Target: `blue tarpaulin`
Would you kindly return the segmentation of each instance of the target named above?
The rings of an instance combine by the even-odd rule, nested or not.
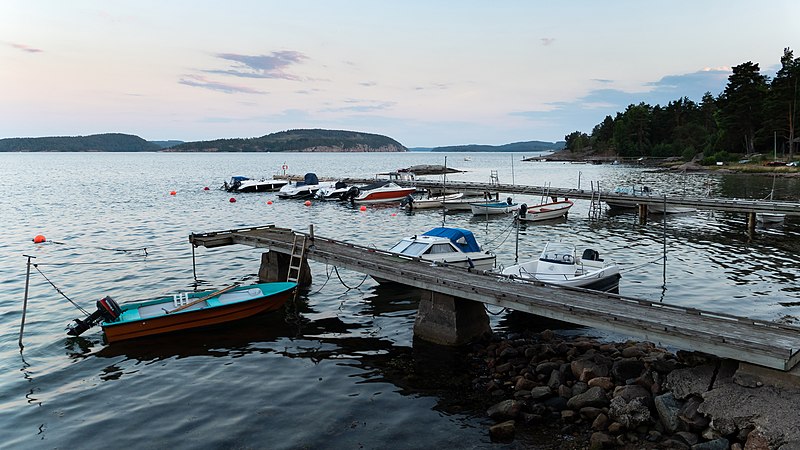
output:
[[[480,252],[481,250],[471,231],[459,228],[438,227],[424,233],[424,235],[432,236],[445,237],[455,244],[461,251],[466,253],[471,252]]]

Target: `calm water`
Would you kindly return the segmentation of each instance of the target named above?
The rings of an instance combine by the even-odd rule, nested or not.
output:
[[[123,302],[177,292],[195,286],[188,234],[270,224],[305,230],[314,223],[316,234],[386,249],[403,235],[423,232],[442,223],[471,229],[485,248],[496,251],[499,264],[513,265],[516,245],[510,217],[485,219],[431,210],[408,215],[392,207],[370,207],[365,213],[333,203],[316,202],[310,207],[269,194],[240,194],[230,203],[231,194],[215,189],[232,175],[271,176],[286,162],[290,173],[364,177],[416,164],[443,164],[444,154],[0,154],[0,221],[4,230],[0,252],[0,318],[3,323],[0,351],[0,448],[98,448],[113,442],[113,447],[399,448],[434,447],[466,448],[491,446],[482,413],[459,407],[435,379],[459,375],[458,357],[436,366],[441,359],[411,344],[418,292],[380,286],[360,274],[313,263],[314,284],[291,313],[260,317],[226,328],[149,339],[107,347],[96,328],[79,338],[67,338],[63,327],[80,313],[34,269],[31,278],[23,354],[17,345],[25,278],[25,254],[35,256],[38,267],[64,294],[88,309],[105,294]],[[533,258],[548,239],[587,243],[626,268],[619,286],[622,294],[770,320],[792,321],[800,316],[797,255],[800,251],[800,221],[790,218],[785,225],[746,236],[744,215],[704,212],[667,218],[668,261],[664,288],[661,263],[649,263],[662,256],[664,231],[660,216],[641,226],[635,214],[589,216],[589,202],[578,201],[566,222],[526,227],[520,231],[519,258]],[[448,165],[469,171],[447,179],[488,182],[494,169],[502,183],[580,187],[640,184],[675,194],[762,198],[770,194],[771,177],[660,174],[637,167],[520,162],[522,155],[473,153],[469,162],[460,154],[448,154]],[[196,250],[198,282],[206,289],[256,279],[261,252],[246,246]],[[798,180],[777,180],[775,198],[797,200]],[[507,327],[502,314],[491,318],[496,329]],[[40,233],[50,242],[38,245],[30,241]],[[515,198],[533,205],[538,196]],[[626,337],[586,330],[615,340]]]

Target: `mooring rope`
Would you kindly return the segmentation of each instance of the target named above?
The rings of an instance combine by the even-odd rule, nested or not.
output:
[[[363,279],[362,280],[357,286],[353,287],[348,286],[342,279],[340,275],[336,266],[333,266],[335,272],[341,284],[349,290],[351,290],[360,288],[369,276],[368,274],[365,274]]]
[[[656,263],[663,260],[665,256],[662,256],[655,259],[635,266],[629,267],[623,268],[625,269],[620,269],[620,272],[623,273],[627,272],[643,267],[647,265]]]
[[[87,311],[71,299],[60,289],[38,268],[38,264],[33,264],[33,266],[50,284],[54,289],[85,315],[87,316],[91,315]]]

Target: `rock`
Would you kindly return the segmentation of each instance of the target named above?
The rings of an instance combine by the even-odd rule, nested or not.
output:
[[[607,428],[609,423],[609,419],[606,415],[601,413],[594,420],[591,425],[591,429],[598,431],[602,431]]]
[[[743,445],[737,442],[732,444],[731,445],[730,450],[743,450]]]
[[[614,390],[613,397],[622,397],[627,402],[637,398],[641,398],[648,407],[652,404],[652,399],[650,391],[639,385],[626,385],[624,386],[619,386]]]
[[[570,397],[582,394],[586,392],[589,388],[587,383],[582,382],[578,382],[573,385],[572,390],[572,394]]]
[[[693,433],[685,431],[681,431],[675,434],[679,437],[689,445],[694,445],[698,443],[699,441],[699,436]]]
[[[641,398],[635,398],[627,403],[623,397],[619,396],[613,398],[610,403],[609,416],[612,420],[620,423],[630,430],[651,421],[651,414],[649,408]]]
[[[743,387],[751,388],[762,387],[763,383],[760,378],[754,375],[745,373],[736,373],[733,377],[733,382]]]
[[[498,365],[495,368],[495,372],[501,374],[509,372],[511,369],[511,363],[506,363]]]
[[[543,374],[549,376],[552,372],[556,370],[560,367],[560,363],[548,361],[547,362],[543,362],[535,366],[535,372],[538,374]]]
[[[680,409],[678,415],[679,419],[683,422],[690,431],[700,431],[706,428],[710,420],[698,412],[698,406],[702,403],[702,399],[701,399],[692,395]]]
[[[621,424],[617,422],[612,422],[608,427],[607,429],[609,433],[616,434],[620,433],[624,428],[625,427]]]
[[[580,415],[588,420],[592,421],[598,416],[604,412],[601,408],[591,407],[584,407],[579,410]]]
[[[551,390],[555,391],[559,389],[557,388],[564,383],[564,378],[561,372],[558,370],[553,369],[550,373],[550,377],[547,384]],[[538,367],[537,370],[538,372]]]
[[[539,401],[551,396],[552,394],[550,388],[546,386],[540,386],[533,388],[530,392],[530,396],[533,401]]]
[[[522,413],[521,417],[524,423],[529,425],[541,422],[543,418],[542,415],[538,414],[530,413]]]
[[[570,423],[575,421],[578,417],[577,413],[574,411],[568,409],[566,410],[561,411],[561,419],[565,422]]]
[[[531,397],[531,391],[523,390],[518,390],[513,392],[513,397],[516,401],[517,400],[523,401]]]
[[[635,346],[630,346],[625,348],[621,351],[621,355],[625,358],[639,358],[645,356],[645,351],[639,347],[634,345]]]
[[[558,388],[558,392],[559,396],[563,398],[568,399],[572,397],[572,389],[567,386],[562,384]]]
[[[489,429],[490,437],[493,442],[509,442],[514,439],[515,431],[515,424],[514,420],[507,420],[509,421],[502,422],[492,426]]]
[[[734,419],[727,417],[713,417],[710,424],[710,427],[719,432],[723,436],[730,435],[736,432],[737,428]]]
[[[517,417],[520,412],[523,405],[521,402],[514,400],[504,400],[490,407],[487,411],[487,415],[491,418],[496,420],[505,419],[513,419]]]
[[[542,402],[545,406],[555,411],[561,411],[567,408],[567,399],[559,396],[551,397]]]
[[[534,382],[523,377],[524,378],[519,378],[516,383],[514,389],[518,391],[521,390],[525,390],[529,391],[535,388],[537,386]]]
[[[604,377],[608,375],[608,367],[598,364],[594,361],[589,359],[578,359],[571,362],[570,367],[573,375],[580,381],[586,382],[595,377]]]
[[[679,429],[680,423],[678,416],[680,410],[680,406],[674,397],[672,393],[667,393],[662,395],[655,397],[654,401],[657,413],[661,422],[664,426],[666,431],[673,435]]]
[[[692,395],[701,395],[710,389],[716,368],[716,366],[705,364],[705,365],[683,369],[677,369],[667,375],[665,384],[665,388],[671,391],[673,395],[676,399],[684,399]]]
[[[509,359],[519,356],[519,352],[516,348],[512,347],[508,347],[501,351],[500,356],[500,358]]]
[[[662,439],[663,435],[659,431],[655,430],[648,430],[646,439],[651,442],[657,442]]]
[[[691,450],[728,450],[729,446],[729,441],[724,438],[714,440],[710,441],[696,444],[691,446]]]
[[[643,362],[634,358],[626,358],[615,362],[614,362],[611,368],[611,375],[617,380],[623,382],[628,379],[637,378],[641,375],[645,367]]]
[[[704,430],[701,434],[702,438],[709,441],[718,439],[722,437],[722,435],[716,430],[710,427]]]
[[[607,391],[612,390],[615,386],[614,382],[612,381],[610,377],[598,377],[591,379],[588,383],[588,387],[593,387],[598,386],[602,388]]]
[[[545,330],[540,333],[540,337],[542,341],[552,341],[555,335],[553,331],[548,329],[546,330]]]
[[[688,445],[681,441],[673,439],[666,439],[660,443],[660,448],[673,449],[690,449],[689,445]]]
[[[744,450],[770,450],[769,440],[762,434],[757,430],[755,430],[749,434],[745,443]]]
[[[679,363],[674,359],[668,358],[670,359],[661,359],[653,361],[651,365],[652,369],[662,374],[666,374],[671,372],[677,369]]]
[[[593,432],[590,438],[590,443],[589,448],[592,450],[596,450],[604,448],[608,448],[612,447],[616,444],[616,440],[607,434],[602,432]]]
[[[584,407],[590,406],[599,407],[607,406],[609,402],[605,391],[599,387],[592,387],[584,393],[574,396],[567,401],[567,406],[571,409],[578,410]]]

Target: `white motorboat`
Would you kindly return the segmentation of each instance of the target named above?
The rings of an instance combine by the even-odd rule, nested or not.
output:
[[[436,264],[443,264],[480,270],[490,270],[495,266],[496,257],[493,253],[482,250],[471,231],[462,228],[436,227],[422,234],[409,237],[403,239],[388,250],[390,252],[416,258]]]
[[[646,186],[639,188],[633,186],[629,187],[616,187],[612,193],[615,197],[611,199],[606,198],[606,204],[613,209],[623,209],[636,208],[638,205],[637,197],[649,197],[652,191]]]
[[[339,199],[352,187],[341,181],[337,181],[334,185],[325,187],[319,189],[315,195],[316,199],[327,200],[332,200]]]
[[[386,203],[397,202],[416,191],[415,187],[404,188],[393,182],[387,181],[383,181],[362,187],[352,187],[340,197],[343,200],[349,200],[354,203],[358,204],[373,203]]]
[[[454,201],[464,197],[464,193],[454,193],[443,195],[417,199],[410,195],[401,200],[401,206],[410,210],[423,209],[442,208],[445,201]]]
[[[307,173],[304,177],[304,181],[299,181],[295,183],[290,183],[284,186],[278,191],[277,196],[283,199],[304,199],[313,198],[319,189],[332,186],[335,184],[328,182],[321,185],[315,173]]]
[[[657,204],[648,204],[648,212],[654,214],[683,214],[695,212],[698,210],[692,207],[686,207],[670,205],[669,204],[665,205],[662,202]]]
[[[566,216],[569,210],[573,205],[572,200],[564,200],[555,202],[528,207],[526,204],[522,204],[518,212],[517,218],[521,221],[526,221],[530,222],[541,221],[558,218]]]
[[[587,247],[579,257],[575,245],[555,241],[547,244],[538,259],[504,268],[501,273],[510,277],[538,281],[562,286],[577,287],[608,292],[618,292],[619,281],[621,277],[619,267],[614,262],[601,259],[598,252]]]
[[[235,176],[231,178],[230,183],[226,181],[221,188],[229,192],[263,192],[276,191],[289,183],[287,180],[263,179],[252,179],[242,176]]]
[[[779,224],[784,222],[786,214],[774,213],[757,213],[756,218],[757,222],[761,223],[764,225],[774,225]]]
[[[481,202],[471,203],[470,207],[474,215],[490,215],[505,214],[519,210],[521,204],[514,203],[510,196],[506,202]]]

